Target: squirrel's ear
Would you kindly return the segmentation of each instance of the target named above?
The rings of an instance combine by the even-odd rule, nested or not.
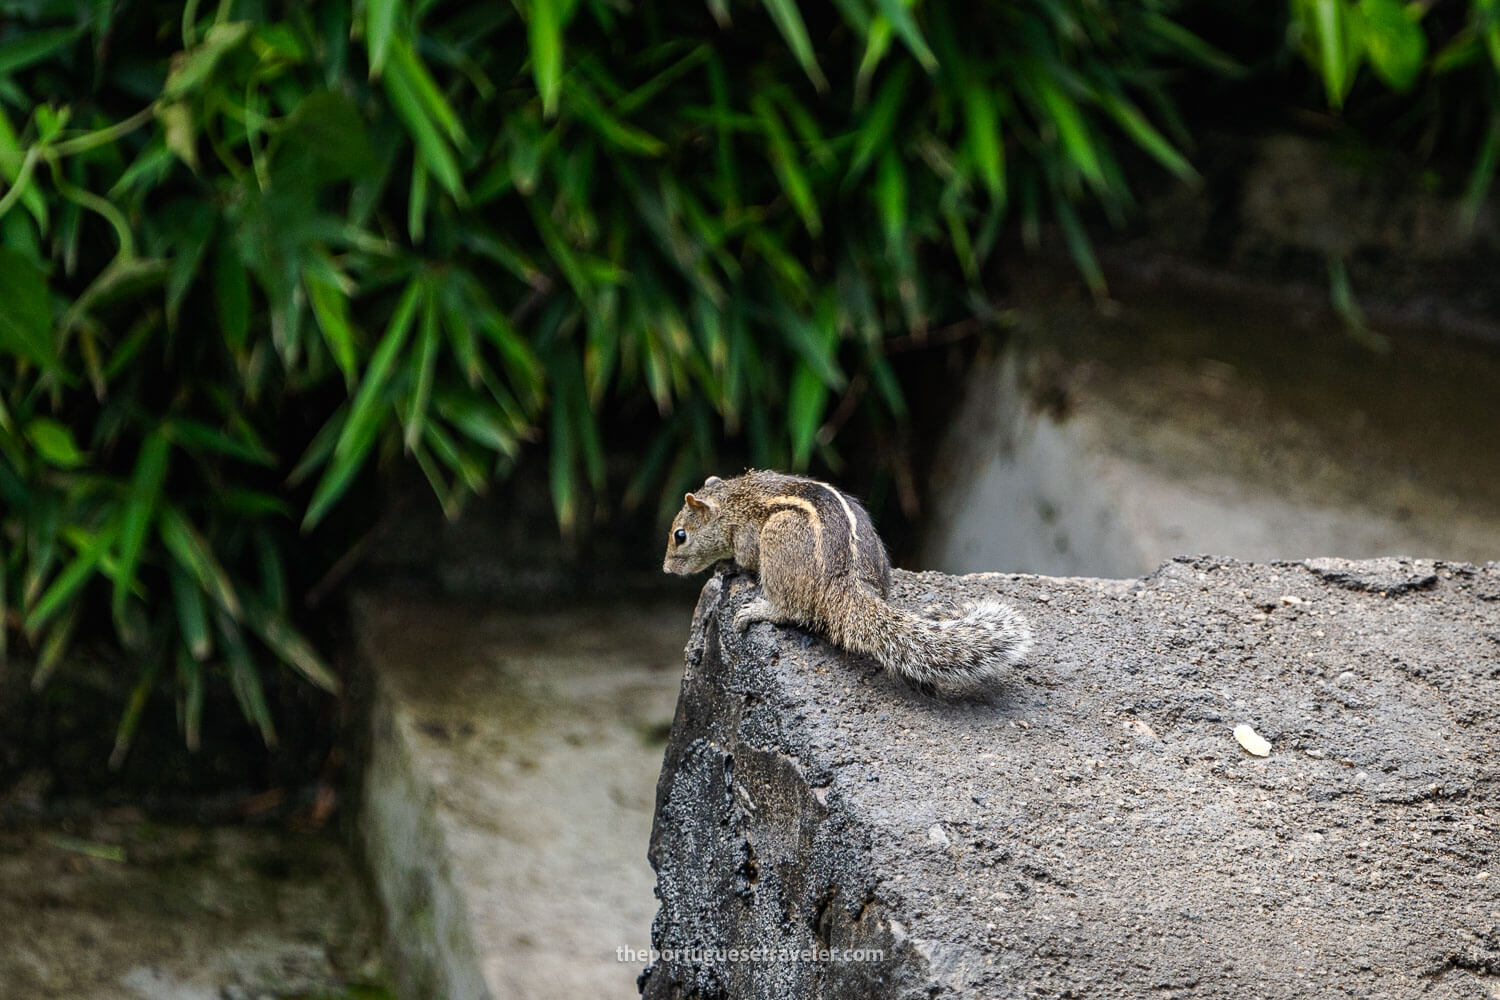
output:
[[[712,486],[723,481],[720,477],[711,475],[705,480],[704,487]]]
[[[702,500],[690,492],[685,494],[684,500],[687,507],[706,513],[711,513],[715,508],[715,503],[711,500]]]

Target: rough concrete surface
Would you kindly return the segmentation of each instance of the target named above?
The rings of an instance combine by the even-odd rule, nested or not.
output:
[[[343,848],[330,833],[309,834],[268,827],[202,827],[150,822],[128,807],[82,818],[9,824],[0,829],[0,998],[7,1000],[263,1000],[294,998],[390,997],[381,987],[374,913]]]
[[[729,623],[754,586],[738,573],[714,577],[702,593],[687,650],[687,670],[658,788],[651,852],[661,904],[652,941],[664,954],[643,979],[645,997],[840,997],[1487,998],[1500,996],[1500,747],[1500,566],[1400,560],[1249,564],[1203,557],[1169,561],[1143,581],[897,573],[893,598],[910,606],[952,605],[983,595],[1010,600],[1030,617],[1038,637],[1029,665],[988,702],[940,703],[918,696],[865,662],[793,629],[757,624],[741,635]],[[799,953],[821,948],[866,950],[865,961],[787,961],[788,955],[727,953],[755,947]],[[1243,722],[1271,743],[1269,757],[1251,757],[1232,733]]]
[[[684,611],[679,605],[583,607],[533,614],[367,595],[356,605],[363,658],[373,672],[372,741],[358,833],[386,920],[386,959],[402,1000],[498,1000],[631,995],[642,961],[620,950],[648,948],[652,877],[644,856],[651,819],[653,784],[679,678]]]

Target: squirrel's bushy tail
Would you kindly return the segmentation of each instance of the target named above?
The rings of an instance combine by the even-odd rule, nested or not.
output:
[[[972,694],[991,687],[1004,677],[1009,667],[1023,660],[1031,645],[1031,631],[1023,616],[1008,605],[992,600],[977,602],[957,618],[929,619],[886,602],[865,587],[858,585],[848,597],[847,612],[840,621],[828,623],[831,638],[846,649],[871,655],[888,670],[923,689],[946,695]]]

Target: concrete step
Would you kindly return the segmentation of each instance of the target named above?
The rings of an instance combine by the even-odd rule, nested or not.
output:
[[[679,687],[689,609],[682,605],[619,605],[530,613],[426,603],[389,595],[366,595],[357,602],[356,621],[362,658],[373,676],[372,738],[358,832],[386,919],[386,958],[403,1000],[500,1000],[634,996],[656,906],[646,852],[662,748]]]

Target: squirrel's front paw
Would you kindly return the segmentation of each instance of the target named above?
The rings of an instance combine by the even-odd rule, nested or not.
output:
[[[753,623],[765,621],[775,624],[780,620],[772,605],[764,596],[758,596],[750,601],[734,616],[733,623],[737,631],[744,633]]]

